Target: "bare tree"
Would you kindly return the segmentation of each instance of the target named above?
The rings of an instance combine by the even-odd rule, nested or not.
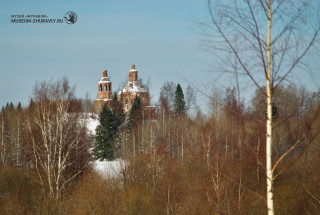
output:
[[[166,103],[167,108],[172,111],[173,109],[174,100],[175,94],[176,84],[171,81],[171,82],[168,81],[162,85],[160,92],[160,96],[159,100],[161,105],[164,103]]]
[[[3,107],[2,106],[1,115],[1,163],[5,163],[6,150],[5,139],[5,112]]]
[[[188,84],[186,91],[186,110],[189,111],[196,106],[196,102],[197,94],[195,90],[194,92],[194,89],[189,85]]]
[[[44,195],[53,200],[59,200],[61,196],[63,188],[73,179],[82,172],[86,163],[83,159],[87,159],[88,150],[85,139],[85,130],[79,119],[79,113],[73,112],[79,108],[74,108],[75,102],[72,89],[70,89],[68,81],[64,79],[55,83],[49,82],[43,82],[35,85],[33,93],[33,103],[26,120],[27,122],[28,132],[30,136],[29,141],[32,146],[33,160],[33,165],[37,172],[39,181],[42,187]]]
[[[236,58],[236,63],[243,72],[236,73],[238,81],[238,75],[245,75],[263,94],[267,100],[267,115],[265,123],[266,129],[266,167],[267,189],[267,197],[268,215],[274,214],[273,193],[274,171],[279,163],[292,149],[283,154],[273,165],[272,160],[272,96],[276,89],[288,79],[299,65],[302,65],[302,60],[311,50],[317,43],[318,36],[320,29],[318,2],[310,0],[295,0],[291,1],[279,0],[245,0],[239,1],[235,0],[219,1],[214,1],[208,0],[209,22],[204,24],[207,45],[219,52],[221,58],[228,56]],[[266,91],[262,88],[266,83]],[[220,53],[225,51],[225,55]]]

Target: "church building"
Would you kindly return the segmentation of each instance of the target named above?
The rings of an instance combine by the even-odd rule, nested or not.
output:
[[[150,96],[146,89],[145,90],[138,80],[138,72],[135,68],[134,63],[131,67],[131,70],[129,70],[129,81],[122,90],[118,92],[118,100],[123,103],[124,110],[125,114],[129,112],[136,96],[138,96],[141,100],[143,110],[147,118],[153,118],[155,113],[155,107],[150,105]],[[112,100],[113,93],[112,92],[112,82],[108,78],[107,70],[104,70],[102,77],[98,83],[98,94],[95,100],[95,107],[96,113],[100,113],[104,105],[108,105]]]

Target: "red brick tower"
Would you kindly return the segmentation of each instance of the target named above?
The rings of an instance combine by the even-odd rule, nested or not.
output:
[[[107,70],[105,70],[103,71],[103,75],[102,77],[98,83],[98,93],[97,98],[95,101],[95,109],[97,113],[100,113],[102,109],[102,108],[105,104],[107,105],[112,99],[112,82],[108,80]]]
[[[136,82],[138,79],[138,72],[135,68],[135,64],[132,64],[131,69],[129,72],[129,81],[132,82]]]

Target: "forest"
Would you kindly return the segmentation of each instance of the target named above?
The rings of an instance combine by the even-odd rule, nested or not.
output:
[[[100,122],[95,135],[88,133],[86,126],[86,117],[97,116],[89,113],[93,110],[92,100],[75,98],[74,91],[66,78],[58,81],[36,83],[28,106],[9,103],[1,109],[1,122],[0,210],[2,214],[266,214],[266,128],[265,124],[267,103],[264,95],[258,89],[248,105],[238,100],[236,88],[228,88],[224,91],[213,90],[207,99],[211,112],[204,114],[196,105],[196,91],[190,86],[184,92],[180,85],[172,82],[163,83],[156,109],[156,116],[152,119],[144,117],[143,107],[137,96],[127,117],[123,112],[123,104],[115,99],[109,107],[105,106],[99,117]],[[291,86],[280,86],[273,96],[272,116],[273,120],[273,160],[276,165],[274,185],[275,213],[280,214],[320,214],[320,171],[318,167],[320,160],[320,94]],[[119,175],[105,178],[93,170],[90,164],[94,159],[111,160],[120,158],[126,161]]]
[[[212,214],[216,215],[251,214],[285,215],[320,214],[320,91],[315,74],[320,70],[312,64],[319,59],[320,6],[318,1],[308,0],[246,0],[240,1],[232,0],[218,1],[206,0],[206,18],[198,24],[196,29],[201,37],[202,47],[213,55],[212,70],[216,78],[202,89],[196,77],[192,85],[184,88],[167,77],[160,90],[159,100],[155,103],[155,116],[147,116],[142,101],[137,95],[129,112],[125,114],[117,93],[99,115],[93,114],[94,106],[89,97],[79,99],[75,95],[75,89],[66,78],[60,80],[36,82],[28,105],[8,103],[1,108],[0,116],[0,214],[123,214],[127,215],[144,214]],[[92,164],[98,161],[107,161],[123,160],[120,173],[106,178],[93,169]],[[92,118],[100,120],[94,134],[89,132],[87,122]],[[197,103],[197,97],[201,93],[206,99],[205,105]],[[252,96],[241,94],[243,89],[251,90]],[[306,82],[306,75],[315,80]],[[188,76],[180,78],[187,81]],[[210,111],[203,111],[204,106]]]

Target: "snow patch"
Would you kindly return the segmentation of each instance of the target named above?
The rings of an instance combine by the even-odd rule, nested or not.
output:
[[[112,82],[108,80],[108,77],[102,77],[98,83],[110,83]]]
[[[115,159],[117,160],[109,161],[101,161],[97,160],[92,162],[91,164],[93,167],[94,171],[98,173],[105,178],[112,177],[116,177],[121,175],[121,171],[125,168],[127,162],[121,159]]]
[[[95,128],[96,130],[96,127],[100,124],[98,115],[96,114],[90,114],[88,118],[87,116],[86,123],[86,127],[89,133],[90,134],[95,135],[96,133]]]
[[[106,98],[102,99],[95,99],[96,101],[100,100],[107,101],[111,101],[113,99],[109,99]]]
[[[122,91],[123,93],[125,92],[138,93],[143,92],[147,92],[140,84],[138,81],[131,82],[129,81],[123,89]]]
[[[98,83],[100,84],[101,83],[111,83],[111,81],[99,81]]]

